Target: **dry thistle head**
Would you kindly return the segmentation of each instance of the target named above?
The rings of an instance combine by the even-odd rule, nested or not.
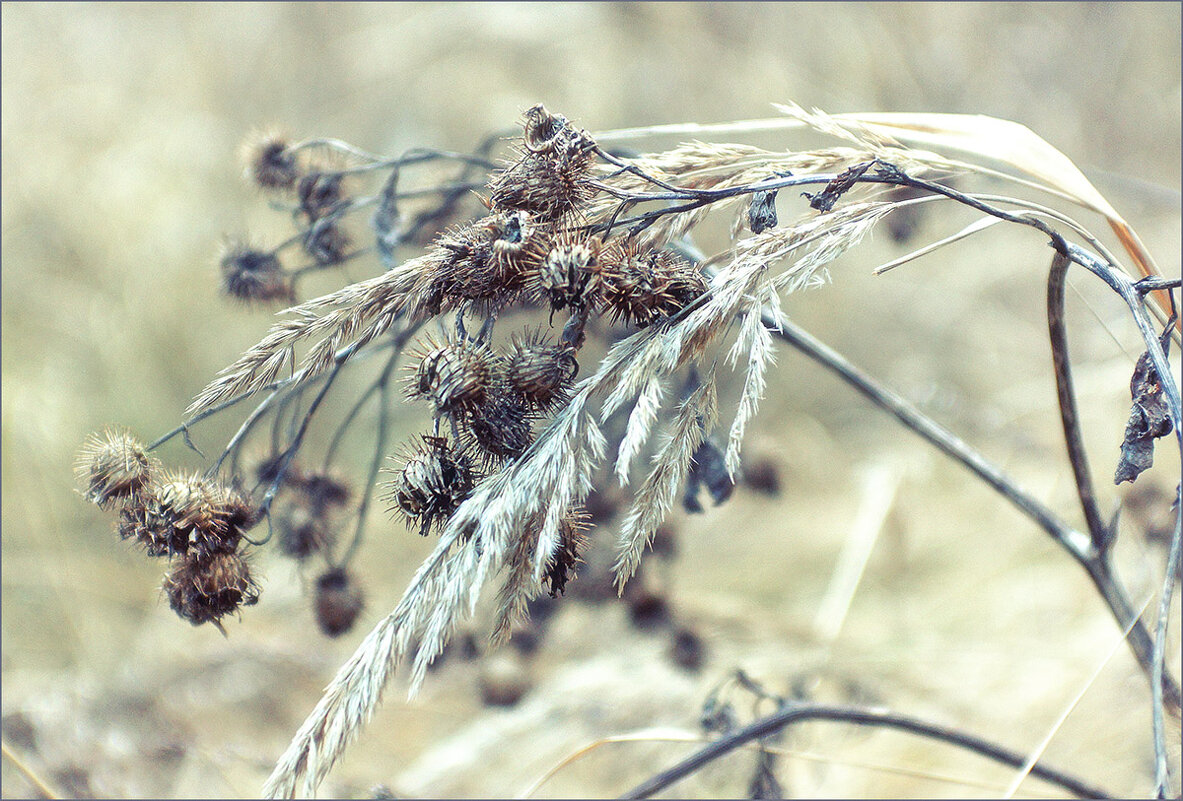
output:
[[[672,253],[645,248],[633,242],[621,242],[617,240],[604,249],[601,258],[602,297],[606,308],[611,311],[614,320],[623,320],[642,328],[675,314],[705,293],[707,286],[701,274],[689,263]]]
[[[85,488],[83,494],[90,501],[103,508],[107,508],[114,502],[128,499],[140,491],[150,480],[153,470],[153,464],[142,444],[126,432],[108,430],[101,434],[93,434],[88,438],[79,455],[76,465],[76,475]]]
[[[572,348],[549,343],[542,331],[536,330],[514,338],[506,363],[506,372],[510,388],[530,404],[543,411],[550,411],[562,405],[567,399],[567,391],[578,367]]]
[[[277,255],[273,252],[254,249],[242,243],[228,243],[220,261],[223,291],[230,296],[249,303],[279,301],[290,303],[294,301],[293,288],[290,276],[284,269]]]
[[[495,210],[522,209],[534,213],[542,220],[553,221],[586,203],[596,192],[589,179],[595,142],[586,131],[577,130],[563,117],[551,114],[541,105],[526,111],[524,143],[517,161],[492,177],[488,185],[491,205]]]
[[[548,301],[553,311],[558,311],[569,306],[578,309],[594,307],[599,292],[599,259],[602,243],[598,237],[571,233],[562,235],[553,242],[546,256],[530,279],[535,297],[540,301]]]
[[[279,534],[279,547],[284,554],[297,560],[302,561],[317,553],[325,552],[333,541],[332,530],[327,524],[325,517],[302,503],[291,503],[283,506],[275,516],[275,524]]]
[[[524,400],[508,392],[497,391],[488,394],[481,406],[464,418],[464,431],[469,437],[469,441],[484,455],[486,465],[491,467],[499,462],[520,456],[533,441],[532,412]]]
[[[312,226],[304,238],[303,245],[305,251],[321,266],[326,266],[340,263],[350,254],[352,243],[349,235],[336,224],[329,224],[319,223]]]
[[[260,518],[259,508],[240,490],[212,482],[193,475],[171,474],[153,482],[121,515],[119,533],[124,539],[133,538],[144,546],[149,556],[169,556],[187,554],[202,558],[218,553],[234,552],[237,548],[243,532],[257,524]]]
[[[504,370],[504,363],[486,344],[461,339],[435,348],[428,340],[428,350],[422,354],[408,388],[409,398],[431,398],[438,412],[454,415],[474,409],[483,403],[492,385]]]
[[[572,578],[586,543],[586,533],[590,526],[590,517],[583,509],[577,508],[569,511],[566,517],[560,522],[560,546],[548,566],[542,581],[548,586],[549,594],[552,598],[565,593],[566,584]]]
[[[400,514],[408,524],[417,524],[421,535],[426,536],[432,528],[444,525],[459,505],[470,493],[475,483],[476,477],[469,456],[462,450],[455,450],[447,438],[422,435],[421,440],[408,454],[403,467],[391,484],[389,498],[394,504],[391,510]]]
[[[301,173],[296,155],[289,150],[290,142],[284,137],[274,132],[251,137],[243,146],[243,152],[247,175],[261,188],[268,190],[287,190],[293,188]]]
[[[298,481],[293,481],[294,486],[304,498],[311,509],[320,514],[334,507],[343,507],[349,502],[352,492],[344,478],[334,473],[322,470],[300,474]]]
[[[342,568],[332,568],[317,578],[315,597],[315,611],[318,624],[323,633],[331,637],[336,637],[351,629],[364,606],[364,594],[357,580]]]
[[[344,177],[340,173],[316,171],[302,177],[297,184],[297,197],[301,211],[310,223],[315,222],[334,210],[345,197],[343,181]]]
[[[171,608],[181,617],[194,625],[210,622],[217,624],[222,617],[235,611],[241,606],[255,604],[258,599],[259,592],[245,559],[237,553],[224,552],[211,554],[207,559],[192,553],[176,564],[165,578],[163,588],[169,599]]]

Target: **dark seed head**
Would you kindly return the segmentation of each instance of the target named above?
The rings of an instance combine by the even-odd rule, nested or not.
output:
[[[315,611],[318,624],[323,633],[331,637],[337,637],[351,629],[364,606],[364,594],[356,578],[341,568],[333,568],[322,574],[316,581],[315,602]]]
[[[259,593],[244,557],[234,553],[215,553],[205,560],[192,553],[177,564],[165,579],[163,588],[169,599],[171,608],[181,617],[194,625],[217,621],[242,606],[256,604]]]
[[[273,252],[254,249],[240,243],[230,243],[220,261],[223,291],[232,297],[249,303],[279,301],[290,302],[294,300],[293,289],[289,274],[284,270],[278,257]]]
[[[506,372],[510,387],[527,402],[543,410],[548,410],[562,404],[566,398],[566,391],[578,368],[573,351],[569,348],[548,343],[540,330],[514,338],[506,364]]]
[[[117,501],[124,500],[141,491],[150,480],[154,468],[142,444],[127,433],[109,430],[100,435],[91,435],[80,452],[76,467],[77,476],[84,487],[84,496],[92,502],[104,508]]]
[[[392,483],[389,497],[393,502],[393,510],[400,514],[409,524],[418,524],[420,534],[425,535],[434,527],[444,524],[473,488],[476,478],[470,460],[464,452],[454,450],[446,438],[423,435],[419,444],[410,451],[401,470]]]
[[[408,392],[411,398],[430,398],[440,413],[455,414],[474,409],[482,403],[497,374],[503,367],[498,357],[485,345],[465,340],[430,348],[421,357]]]
[[[300,175],[300,169],[295,155],[289,151],[289,143],[282,137],[272,134],[267,134],[248,141],[244,148],[248,174],[259,187],[270,190],[286,190],[294,186]]]

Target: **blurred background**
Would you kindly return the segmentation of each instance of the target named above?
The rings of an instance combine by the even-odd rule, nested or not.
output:
[[[271,313],[234,307],[218,296],[216,258],[225,235],[276,241],[289,229],[243,177],[237,148],[253,129],[277,126],[294,137],[329,136],[390,155],[418,145],[465,150],[539,101],[589,130],[775,116],[774,101],[828,110],[974,112],[1020,121],[1070,156],[1140,234],[1166,275],[1180,275],[1180,5],[1172,3],[808,4],[747,3],[385,4],[3,4],[2,16],[2,663],[4,743],[59,793],[77,796],[251,797],[339,665],[396,602],[429,546],[377,508],[356,568],[366,587],[368,606],[354,630],[333,641],[316,630],[305,591],[312,577],[264,553],[262,601],[219,632],[182,623],[159,597],[160,565],[118,542],[111,520],[76,493],[71,466],[86,435],[114,423],[150,440],[176,425],[197,390],[267,330]],[[614,796],[690,752],[707,696],[739,668],[774,694],[884,705],[961,728],[1025,752],[1047,739],[1046,760],[1122,796],[1153,792],[1148,685],[1084,573],[1028,519],[810,362],[784,350],[744,454],[779,486],[742,486],[725,506],[670,518],[672,550],[645,573],[645,590],[662,611],[574,592],[555,607],[529,647],[512,644],[481,658],[452,652],[410,703],[400,672],[381,710],[322,788],[326,796],[501,796],[522,794],[566,757],[598,739],[658,728],[670,734],[607,744],[562,767],[535,790],[536,796]],[[786,300],[790,316],[964,437],[1072,524],[1082,525],[1059,431],[1043,307],[1049,249],[1034,232],[997,229],[876,278],[875,265],[961,228],[966,219],[929,214],[905,242],[881,231],[831,268],[831,283]],[[1160,446],[1155,470],[1116,490],[1109,483],[1129,408],[1129,373],[1142,347],[1119,302],[1080,275],[1069,294],[1069,324],[1085,433],[1106,513],[1125,503],[1118,565],[1136,605],[1155,595],[1166,553],[1154,536],[1179,476],[1178,456]],[[788,796],[998,797],[1014,772],[908,735],[822,723],[799,726],[777,743],[776,778]],[[673,788],[689,798],[749,793],[757,756],[738,752]],[[848,607],[834,608],[842,560],[874,544]],[[198,445],[216,451],[242,417],[235,411],[194,432]],[[31,795],[29,781],[5,758],[3,796]],[[175,442],[161,454],[170,464],[199,464]],[[751,696],[730,695],[740,723],[753,715]],[[1077,215],[1117,251],[1101,219]],[[356,279],[378,271],[372,258],[350,269]],[[654,137],[642,149],[671,148],[677,137]],[[741,140],[785,148],[776,133]],[[1057,792],[1031,779],[1020,795]],[[407,434],[422,426],[422,411],[408,411]]]

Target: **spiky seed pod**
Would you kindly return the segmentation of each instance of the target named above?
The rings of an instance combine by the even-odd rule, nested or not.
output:
[[[334,224],[317,224],[312,227],[305,237],[303,243],[304,249],[319,265],[326,266],[340,263],[349,255],[352,245],[350,237],[338,226]]]
[[[611,312],[614,320],[623,320],[643,328],[677,313],[706,292],[706,283],[699,272],[687,262],[670,252],[647,249],[635,244],[615,241],[601,253],[601,267],[602,297],[605,308]]]
[[[537,224],[527,211],[517,210],[495,216],[492,226],[493,233],[491,266],[493,274],[488,277],[494,288],[490,295],[512,297],[524,288],[528,276],[537,271],[549,249],[549,238],[545,229]]]
[[[153,472],[153,463],[142,444],[126,432],[108,430],[100,434],[92,434],[85,443],[79,455],[76,465],[76,474],[84,487],[83,494],[90,501],[103,508],[108,508],[112,503],[127,499],[140,491],[149,481]]]
[[[573,349],[549,343],[542,332],[537,330],[514,338],[506,362],[508,383],[512,390],[532,405],[543,411],[551,411],[566,402],[568,388],[578,368]]]
[[[170,556],[178,554],[190,554],[203,559],[215,553],[231,552],[237,549],[242,533],[258,523],[261,516],[260,510],[244,492],[197,477],[177,474],[166,476],[155,482],[144,492],[140,503],[132,504],[121,517],[119,532],[125,538],[134,538],[143,545],[150,556]]]
[[[257,250],[241,243],[230,243],[220,261],[222,288],[227,295],[249,303],[279,301],[294,302],[293,288],[290,276],[284,269],[277,255],[273,252]]]
[[[482,404],[491,386],[504,372],[503,360],[485,344],[466,340],[459,340],[440,346],[434,346],[428,342],[408,386],[409,398],[431,398],[438,412],[455,415],[474,409]]]
[[[422,435],[419,443],[409,451],[403,467],[391,484],[389,498],[393,503],[392,511],[399,513],[409,525],[417,524],[421,535],[426,536],[432,528],[443,525],[472,490],[476,477],[470,458],[464,451],[454,449],[447,438]]]
[[[300,176],[300,169],[296,156],[289,151],[289,142],[283,137],[276,134],[263,134],[246,142],[243,149],[247,174],[259,187],[269,190],[286,190],[292,188]]]
[[[520,456],[532,442],[531,410],[524,400],[509,392],[502,391],[489,394],[482,405],[464,417],[464,430],[470,441],[484,455],[487,466]]]
[[[334,507],[343,507],[348,503],[352,493],[349,486],[342,477],[329,472],[319,471],[301,475],[299,482],[293,484],[316,515],[322,515]]]
[[[546,257],[528,279],[534,298],[540,302],[549,302],[552,311],[559,311],[569,306],[578,309],[594,307],[599,293],[599,257],[603,242],[597,237],[589,237],[577,234],[563,234],[552,242]]]
[[[560,547],[548,565],[543,582],[549,586],[549,594],[552,598],[565,593],[565,586],[573,576],[586,542],[586,532],[590,527],[590,516],[579,507],[569,511],[566,517],[560,522]]]
[[[319,576],[316,583],[315,602],[315,611],[318,624],[323,633],[331,637],[337,637],[351,629],[364,606],[364,594],[356,578],[341,568],[333,568]]]
[[[163,588],[169,599],[171,608],[181,617],[194,625],[218,621],[226,615],[236,611],[239,607],[252,605],[258,601],[259,592],[246,561],[238,553],[215,553],[206,558],[191,554],[182,559],[165,578]]]
[[[343,176],[339,173],[331,172],[314,172],[299,179],[297,186],[297,196],[301,211],[310,223],[320,219],[333,210],[344,198]]]
[[[553,221],[590,200],[596,191],[588,179],[595,142],[585,131],[577,130],[563,117],[551,114],[539,105],[526,112],[525,138],[517,160],[492,177],[488,185],[491,205],[495,210],[520,209],[529,211],[546,221]]]
[[[327,551],[333,542],[332,531],[323,515],[318,514],[303,503],[292,503],[284,505],[275,516],[275,522],[279,535],[279,545],[282,553],[297,560],[302,561],[315,554]]]

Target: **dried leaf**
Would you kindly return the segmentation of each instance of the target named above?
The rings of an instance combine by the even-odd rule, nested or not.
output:
[[[1153,464],[1154,439],[1168,435],[1173,429],[1166,397],[1163,391],[1158,374],[1151,363],[1149,352],[1144,352],[1137,361],[1131,382],[1132,407],[1121,448],[1121,454],[1114,478],[1115,484],[1133,481]],[[1169,328],[1162,340],[1164,354],[1169,350]]]

